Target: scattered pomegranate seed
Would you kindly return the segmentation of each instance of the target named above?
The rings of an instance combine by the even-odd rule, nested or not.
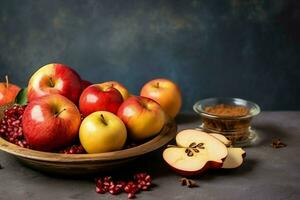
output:
[[[132,199],[135,198],[135,194],[133,193],[128,193],[128,199]]]
[[[85,154],[86,152],[82,146],[83,145],[73,145],[71,146],[59,151],[60,153],[69,154]]]
[[[150,175],[146,173],[138,173],[134,174],[133,179],[130,179],[126,181],[124,180],[120,180],[114,181],[112,177],[111,176],[99,177],[96,181],[96,192],[99,193],[103,194],[108,192],[109,193],[113,195],[116,195],[121,193],[122,192],[128,193],[128,199],[136,198],[135,197],[135,195],[141,191],[149,190],[152,185],[152,180]]]

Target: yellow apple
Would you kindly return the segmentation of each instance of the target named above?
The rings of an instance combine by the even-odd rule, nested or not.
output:
[[[112,113],[105,111],[97,111],[87,116],[82,122],[79,131],[79,137],[80,141],[86,152],[91,153],[99,153],[108,152],[112,151],[119,150],[123,147],[126,141],[127,135],[126,128],[122,120]]]
[[[145,84],[141,90],[140,95],[146,97],[150,98],[154,100],[159,103],[162,108],[170,117],[174,118],[179,112],[181,107],[182,101],[181,93],[179,87],[173,82],[167,79],[155,79]]]

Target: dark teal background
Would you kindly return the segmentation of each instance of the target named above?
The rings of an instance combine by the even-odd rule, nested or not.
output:
[[[150,1],[112,0],[104,1],[88,0],[50,1],[20,0],[0,0],[0,76],[2,80],[7,73],[13,82],[25,86],[30,76],[40,67],[48,63],[55,62],[64,63],[76,69],[83,78],[96,82],[111,80],[117,80],[121,82],[136,94],[145,82],[156,77],[165,77],[174,80],[181,87],[184,98],[183,110],[191,110],[194,102],[199,99],[215,96],[228,96],[245,98],[258,103],[263,109],[286,110],[300,108],[300,86],[299,82],[300,74],[300,1],[274,0],[222,0]]]

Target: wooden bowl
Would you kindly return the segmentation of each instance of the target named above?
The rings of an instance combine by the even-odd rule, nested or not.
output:
[[[52,153],[33,150],[21,147],[11,143],[0,137],[0,150],[4,151],[14,156],[28,166],[41,171],[67,175],[77,175],[97,173],[118,168],[140,156],[153,151],[165,145],[175,137],[177,130],[177,126],[174,120],[169,120],[157,136],[150,140],[138,146],[122,150],[112,152],[92,154],[68,154]],[[4,110],[0,108],[0,112]],[[1,113],[0,117],[4,117]]]

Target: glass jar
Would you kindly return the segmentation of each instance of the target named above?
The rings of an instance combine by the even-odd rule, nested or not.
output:
[[[210,98],[204,99],[199,101],[195,103],[193,107],[194,111],[200,115],[201,119],[201,124],[199,128],[206,132],[222,134],[230,140],[234,146],[243,146],[248,145],[251,141],[255,139],[256,135],[255,131],[251,127],[251,122],[252,118],[260,113],[260,107],[256,104],[252,102],[245,100],[237,98]],[[247,115],[241,116],[230,116],[218,115],[206,112],[206,107],[212,107],[221,104],[232,106],[241,106],[247,108],[249,111]]]

